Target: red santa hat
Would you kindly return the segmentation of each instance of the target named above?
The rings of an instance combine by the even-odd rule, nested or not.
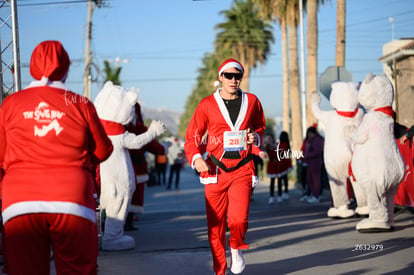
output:
[[[39,80],[46,78],[51,81],[59,81],[63,80],[67,73],[69,69],[70,64],[70,60],[68,55],[66,51],[63,47],[61,43],[57,41],[44,41],[39,44],[34,50],[31,57],[30,66],[30,73],[34,79]]]
[[[240,62],[234,59],[233,59],[229,58],[231,59],[226,59],[220,66],[218,69],[218,79],[222,73],[227,69],[231,68],[235,68],[239,70],[243,73],[244,73],[244,68]],[[218,87],[220,83],[219,81],[215,81],[214,86],[217,87]]]

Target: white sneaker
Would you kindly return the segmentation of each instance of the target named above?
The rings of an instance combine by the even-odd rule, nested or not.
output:
[[[284,200],[283,199],[281,196],[277,196],[277,202],[280,203]]]
[[[268,203],[270,204],[274,204],[274,197],[270,197]]]
[[[287,192],[283,192],[282,195],[282,199],[285,199],[283,200],[288,199],[289,199],[289,194]]]
[[[241,250],[231,248],[231,272],[234,274],[238,274],[242,273],[245,268],[245,261],[243,256]]]
[[[307,195],[303,195],[299,200],[302,201],[300,202],[307,201],[308,197]]]

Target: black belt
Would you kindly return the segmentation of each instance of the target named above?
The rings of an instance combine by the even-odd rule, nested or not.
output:
[[[237,165],[232,167],[226,167],[221,161],[211,154],[210,154],[209,158],[214,164],[226,172],[230,172],[234,171],[238,169],[252,160],[252,154],[248,154],[247,156],[237,163]]]

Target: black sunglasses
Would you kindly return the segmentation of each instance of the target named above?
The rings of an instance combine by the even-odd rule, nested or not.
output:
[[[234,76],[235,80],[241,80],[243,76],[243,74],[241,73],[237,73],[223,72],[223,75],[226,79],[231,80],[232,80]]]

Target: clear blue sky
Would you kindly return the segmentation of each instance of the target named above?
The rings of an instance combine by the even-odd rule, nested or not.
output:
[[[108,7],[96,8],[93,15],[92,47],[93,61],[102,69],[104,60],[113,60],[118,57],[129,62],[122,64],[121,82],[127,88],[135,88],[140,90],[140,100],[145,108],[160,108],[183,111],[187,99],[195,85],[202,59],[206,53],[212,51],[216,33],[214,27],[225,19],[219,12],[229,8],[232,0],[207,0],[203,1],[181,0],[107,0]],[[382,45],[392,40],[392,24],[388,21],[391,16],[394,20],[394,36],[397,40],[402,37],[414,37],[414,5],[412,0],[347,0],[346,68],[353,74],[355,82],[362,80],[368,72],[382,73],[382,65],[377,59],[382,56]],[[60,40],[68,51],[72,61],[67,87],[76,92],[82,93],[87,13],[87,3],[70,3],[62,4],[25,6],[25,4],[52,3],[57,0],[18,0],[18,14],[20,34],[20,45],[22,69],[22,87],[27,86],[31,80],[28,68],[31,52],[38,43],[46,39]],[[282,107],[281,50],[279,27],[275,24],[274,31],[275,40],[267,64],[258,67],[252,72],[250,90],[260,98],[267,115],[280,115]],[[327,67],[335,64],[336,1],[325,0],[325,4],[319,8],[319,72],[322,73]],[[101,87],[104,75],[100,74],[99,83],[92,85],[93,98]],[[0,15],[4,16],[3,8]]]

